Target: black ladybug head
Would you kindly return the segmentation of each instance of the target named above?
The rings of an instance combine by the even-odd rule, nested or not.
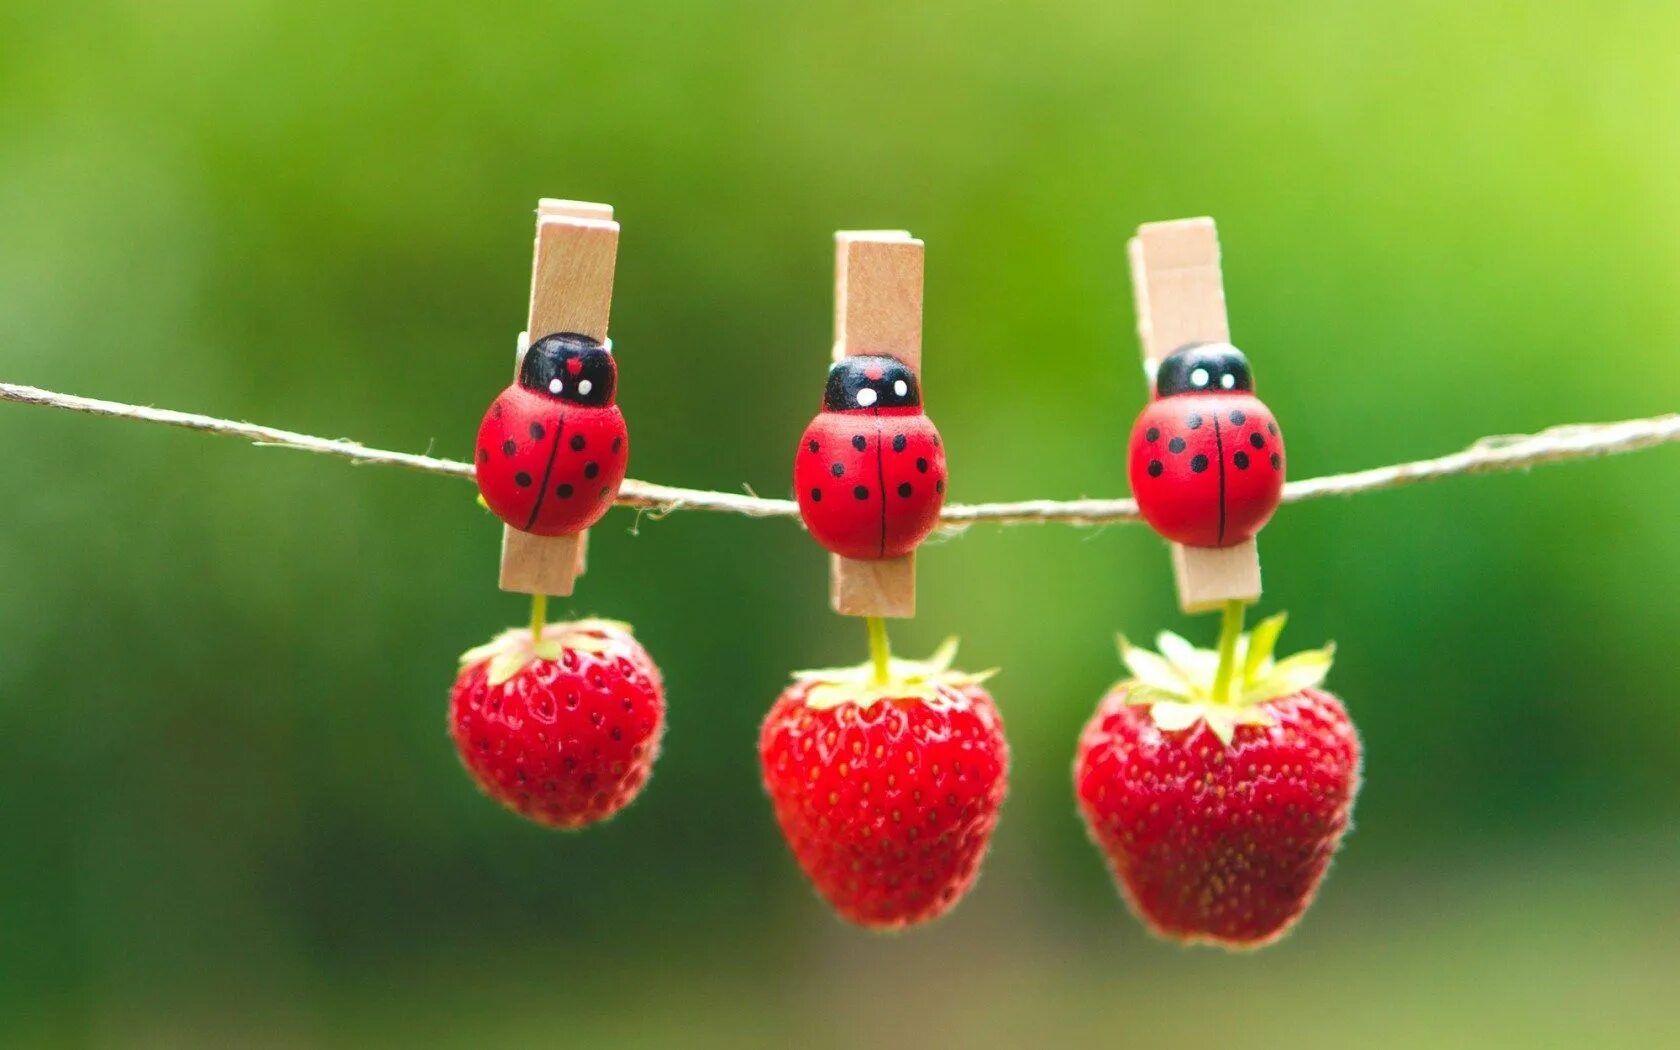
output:
[[[1231,345],[1222,343],[1197,343],[1180,347],[1161,361],[1156,374],[1157,396],[1164,397],[1184,393],[1209,393],[1241,391],[1253,392],[1252,375],[1245,355]]]
[[[565,332],[545,336],[531,344],[523,359],[519,379],[520,385],[570,403],[591,406],[605,406],[613,403],[616,387],[616,366],[611,352],[599,342],[581,334]]]
[[[855,409],[917,407],[921,402],[917,378],[909,367],[894,357],[881,355],[847,357],[834,364],[829,371],[823,404],[826,410],[837,411]]]

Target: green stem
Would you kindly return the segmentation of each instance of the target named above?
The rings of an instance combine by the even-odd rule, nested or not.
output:
[[[547,595],[540,593],[532,594],[531,623],[531,635],[534,643],[542,640],[544,629],[546,625],[546,615]]]
[[[884,686],[891,682],[890,653],[890,646],[884,617],[866,617],[866,625],[868,630],[870,653],[874,671],[874,684]]]
[[[1217,669],[1213,686],[1213,699],[1215,703],[1225,704],[1230,702],[1230,687],[1233,675],[1236,644],[1242,630],[1246,604],[1240,600],[1229,600],[1223,607],[1221,632],[1219,641]]]

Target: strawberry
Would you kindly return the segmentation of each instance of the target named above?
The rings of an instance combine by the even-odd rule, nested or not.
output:
[[[1361,746],[1341,701],[1318,687],[1331,664],[1331,647],[1273,661],[1272,652],[1284,620],[1280,614],[1239,637],[1240,614],[1228,623],[1230,679],[1216,685],[1219,656],[1164,631],[1156,654],[1121,642],[1122,657],[1133,675],[1110,690],[1083,731],[1074,766],[1075,789],[1085,823],[1133,910],[1155,934],[1167,939],[1235,948],[1259,947],[1282,936],[1308,907],[1347,827],[1360,779]]]
[[[933,919],[948,910],[973,884],[1005,796],[1008,753],[999,713],[981,683],[986,676],[949,671],[956,644],[952,640],[926,662],[881,659],[882,675],[874,665],[798,673],[767,714],[759,739],[763,777],[778,823],[797,861],[823,897],[847,920],[870,928],[900,928]]]
[[[467,769],[488,795],[535,822],[556,828],[577,829],[610,817],[634,799],[650,774],[664,728],[664,696],[660,672],[626,624],[590,619],[546,625],[536,643],[531,629],[514,629],[462,655],[462,667],[451,692],[449,723],[451,735]]]

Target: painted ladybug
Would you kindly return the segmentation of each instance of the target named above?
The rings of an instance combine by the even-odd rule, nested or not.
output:
[[[917,377],[904,363],[890,356],[853,356],[837,362],[829,371],[822,409],[805,430],[795,461],[794,480],[800,513],[811,534],[829,551],[848,558],[866,560],[898,557],[912,551],[936,525],[946,486],[946,463],[939,433],[923,411]]]
[[[497,516],[518,530],[546,536],[573,534],[591,526],[609,510],[627,470],[628,436],[624,419],[615,402],[616,366],[609,348],[586,336],[569,332],[547,335],[528,347],[516,381],[496,397],[484,417],[477,437],[476,478],[484,501]]]
[[[1254,396],[1252,376],[1246,357],[1232,345],[1208,343],[1183,346],[1162,360],[1156,375],[1156,399],[1141,412],[1130,436],[1130,484],[1142,516],[1161,536],[1185,546],[1226,548],[1249,540],[1269,521],[1279,502],[1285,479],[1285,455],[1282,435],[1271,411]]]

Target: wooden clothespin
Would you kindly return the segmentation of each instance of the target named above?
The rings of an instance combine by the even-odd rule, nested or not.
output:
[[[897,358],[914,373],[918,382],[921,378],[924,244],[904,230],[892,231],[841,231],[836,234],[835,301],[833,359],[837,362],[847,357],[884,354]],[[899,556],[865,561],[831,554],[831,608],[847,616],[909,618],[915,613],[915,551]],[[882,491],[882,500],[894,499],[893,491]]]
[[[532,338],[556,332],[573,332],[607,344],[619,228],[610,205],[543,198],[539,203],[527,329],[519,335],[515,375]],[[561,536],[540,536],[504,526],[499,587],[514,592],[563,596],[572,594],[576,577],[586,570],[587,531]]]
[[[1128,249],[1146,377],[1153,390],[1157,369],[1163,358],[1185,345],[1199,343],[1224,344],[1230,340],[1215,223],[1209,217],[1143,224]],[[1261,576],[1256,542],[1252,539],[1228,547],[1188,547],[1172,543],[1172,559],[1181,607],[1185,612],[1208,611],[1234,599],[1253,604],[1261,595]]]

